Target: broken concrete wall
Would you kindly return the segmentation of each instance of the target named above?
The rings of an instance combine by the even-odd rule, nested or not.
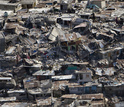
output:
[[[0,53],[5,51],[5,35],[4,37],[3,33],[0,33]]]

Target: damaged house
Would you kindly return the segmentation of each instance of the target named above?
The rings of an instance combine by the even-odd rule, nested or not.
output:
[[[79,94],[78,99],[76,102],[75,100],[76,106],[89,106],[89,105],[93,107],[98,107],[96,106],[104,107],[105,105],[104,101],[104,97],[102,93],[98,93],[100,94],[90,94],[80,95]]]
[[[91,78],[92,74],[92,71],[91,70],[83,69],[80,71],[76,70],[75,73],[75,74],[77,78],[77,80],[79,84],[83,84],[87,82],[91,82],[92,80],[92,76]]]
[[[35,7],[38,3],[38,0],[28,0],[30,1],[21,0],[20,3],[22,4],[22,8],[27,9]]]
[[[60,35],[60,37],[59,38],[61,42],[60,44],[61,46],[61,50],[64,51],[68,51],[69,53],[74,52],[76,52],[78,50],[78,46],[81,42],[81,40],[82,36],[78,33],[75,33],[71,34]]]
[[[61,0],[60,5],[60,9],[62,12],[66,12],[70,9],[71,11],[72,7],[72,1],[74,0]]]
[[[36,106],[41,107],[114,107],[118,107],[123,106],[124,98],[124,81],[123,83],[124,77],[124,22],[123,18],[124,6],[124,2],[114,1],[114,2],[102,0],[91,0],[86,1],[76,0],[28,0],[1,0],[0,3],[0,30],[1,28],[0,37],[0,107],[10,106],[29,107],[27,106],[34,107]]]

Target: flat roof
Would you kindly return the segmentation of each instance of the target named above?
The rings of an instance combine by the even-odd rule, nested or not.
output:
[[[9,95],[11,93],[24,93],[26,91],[24,90],[10,90],[8,91]]]
[[[59,76],[52,76],[52,79],[57,80],[65,80],[68,79],[66,80],[71,79],[75,79],[75,76],[73,75],[61,75]]]
[[[48,70],[42,71],[44,70],[40,70],[36,72],[32,75],[34,76],[39,75],[47,76],[51,75],[55,75],[54,71],[52,70],[53,71]]]
[[[12,101],[16,101],[16,97],[0,97],[0,102]],[[5,106],[4,105],[4,107],[5,107]]]
[[[80,95],[79,94],[78,99],[83,100],[83,99],[86,100],[91,100],[92,98],[97,99],[103,99],[103,93],[99,93],[97,94],[88,94]]]
[[[27,107],[31,105],[31,103],[23,102],[14,102],[12,103],[8,102],[10,103],[5,103],[0,107]]]
[[[90,70],[85,69],[81,70],[76,70],[75,73],[91,73],[93,71]]]
[[[37,105],[37,106],[50,105],[51,105],[51,100],[52,102],[51,98],[52,99],[51,97],[46,97],[44,98],[36,99]]]
[[[61,98],[64,98],[75,99],[79,96],[75,94],[64,94],[66,95],[62,95]]]
[[[0,80],[11,80],[13,78],[9,77],[0,77]]]

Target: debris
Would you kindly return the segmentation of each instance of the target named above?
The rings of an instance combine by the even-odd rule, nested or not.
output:
[[[61,107],[67,107],[90,106],[94,107],[98,106],[103,107],[107,106],[108,107],[115,107],[123,104],[124,91],[123,87],[124,83],[124,42],[124,4],[122,0],[115,1],[107,0],[91,0],[84,1],[76,0],[59,0],[61,1],[53,0],[1,0],[0,3],[0,103],[0,107],[9,106],[18,106],[25,107],[29,106],[36,107],[34,106]]]

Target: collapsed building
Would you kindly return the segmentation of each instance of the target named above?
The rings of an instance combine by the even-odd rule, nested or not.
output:
[[[123,8],[124,3],[122,2],[99,0],[86,1],[82,0],[62,0],[58,1],[50,0],[31,0],[27,1],[23,0],[7,0],[5,1],[1,1],[0,8],[0,78],[0,106],[2,107],[10,105],[16,106],[33,107],[75,107],[84,106],[88,107],[90,106],[94,107],[98,106],[103,107],[107,106],[110,107],[119,107],[123,106],[124,100],[123,84],[124,74],[124,42],[124,6]]]

